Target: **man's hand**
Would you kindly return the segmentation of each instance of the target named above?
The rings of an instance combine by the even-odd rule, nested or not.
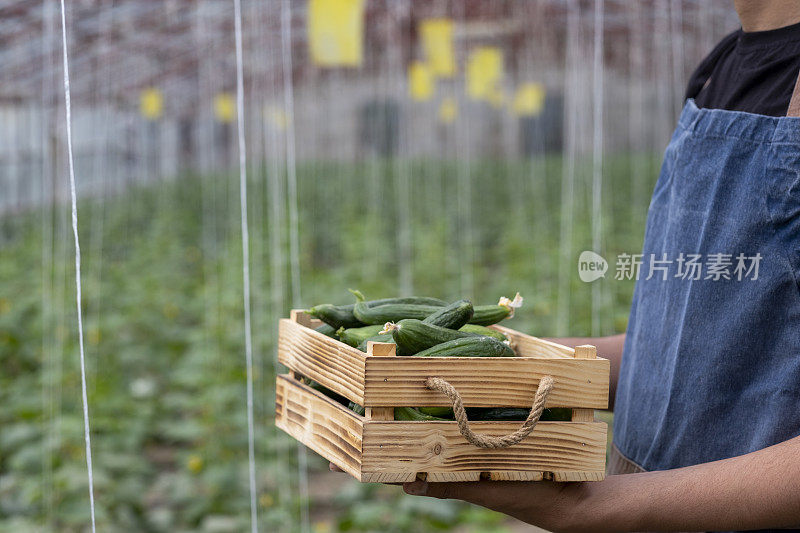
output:
[[[800,523],[800,436],[785,442],[738,457],[671,470],[606,477],[605,481],[578,483],[481,481],[470,483],[430,483],[419,481],[403,484],[406,493],[445,499],[459,499],[499,511],[529,523],[554,531],[683,531],[740,530],[797,527]]]
[[[582,508],[586,483],[527,482],[485,481],[458,483],[429,483],[421,480],[403,484],[404,491],[409,495],[428,496],[443,499],[456,499],[465,501],[500,512],[551,531],[597,531],[596,527],[588,527]]]

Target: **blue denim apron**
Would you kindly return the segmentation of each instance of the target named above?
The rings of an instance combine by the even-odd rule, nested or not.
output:
[[[649,209],[639,276],[635,288],[615,404],[614,443],[623,456],[647,470],[663,470],[727,458],[760,449],[800,435],[800,118],[772,117],[724,110],[698,109],[691,99],[686,104],[666,153]],[[690,254],[699,254],[700,272],[686,273]],[[744,271],[758,262],[758,274]],[[737,272],[740,253],[744,267]]]

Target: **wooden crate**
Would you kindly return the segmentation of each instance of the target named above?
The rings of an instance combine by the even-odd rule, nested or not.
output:
[[[597,357],[594,346],[582,346],[574,349],[524,334],[502,326],[493,326],[510,337],[520,358],[431,358],[393,357],[394,344],[372,343],[367,354],[313,330],[322,323],[295,309],[290,318],[279,321],[279,360],[292,373],[276,377],[276,426],[363,482],[405,482],[420,477],[433,481],[518,480],[592,481],[604,479],[607,425],[593,420],[593,410],[608,408],[610,361]],[[464,439],[455,421],[393,421],[393,406],[451,406],[449,398],[425,387],[427,377],[443,377],[459,391],[466,407],[531,407],[540,379],[547,375],[556,380],[545,407],[572,407],[572,422],[539,421],[530,435],[516,445],[500,449],[478,448]],[[367,409],[362,417],[298,380],[304,375]],[[522,422],[470,422],[474,432],[497,437],[517,430]]]

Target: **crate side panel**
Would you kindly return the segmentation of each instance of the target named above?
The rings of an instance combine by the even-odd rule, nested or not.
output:
[[[503,333],[510,339],[515,350],[520,356],[526,357],[565,358],[574,358],[574,349],[560,344],[519,332],[510,328],[495,324],[492,328]]]
[[[290,320],[281,318],[279,326],[278,358],[280,363],[358,404],[363,405],[364,399],[364,376],[366,355],[354,348]]]
[[[276,426],[339,467],[360,480],[363,420],[352,412],[321,394],[286,375],[279,375],[276,380]]]
[[[547,403],[548,407],[567,407],[604,409],[608,406],[610,364],[607,359],[583,360],[574,359],[492,358],[425,358],[403,357],[390,359],[368,358],[366,362],[365,389],[365,403],[369,406],[450,406],[450,400],[441,393],[425,388],[425,380],[429,377],[441,377],[454,386],[467,406],[482,407],[530,407],[541,377],[548,374],[556,380]]]
[[[404,474],[427,472],[429,476],[433,474],[477,472],[497,472],[509,479],[515,472],[528,472],[536,480],[539,472],[601,472],[605,469],[606,423],[560,422],[541,422],[525,440],[511,447],[500,449],[482,449],[468,443],[460,433],[456,422],[366,422],[364,426],[362,453],[362,472],[367,473],[393,473]],[[510,433],[519,427],[519,423],[478,422],[470,424],[477,433],[497,436]]]

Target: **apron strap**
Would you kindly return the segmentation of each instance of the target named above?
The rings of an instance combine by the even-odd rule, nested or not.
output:
[[[800,117],[800,74],[799,74],[791,97],[786,116],[791,117]]]

